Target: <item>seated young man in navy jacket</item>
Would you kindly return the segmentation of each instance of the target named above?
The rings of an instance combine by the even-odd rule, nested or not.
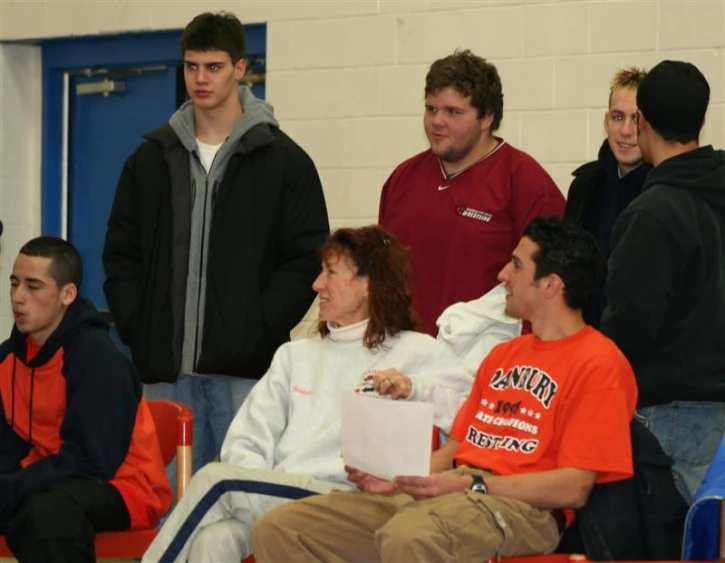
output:
[[[61,239],[41,236],[26,243],[16,258],[10,278],[10,296],[15,323],[10,338],[0,345],[0,397],[4,416],[0,416],[0,531],[19,561],[68,562],[95,562],[94,537],[96,532],[154,527],[171,503],[171,494],[151,414],[143,398],[137,371],[108,335],[109,328],[90,301],[77,296],[82,279],[82,260],[75,246]]]

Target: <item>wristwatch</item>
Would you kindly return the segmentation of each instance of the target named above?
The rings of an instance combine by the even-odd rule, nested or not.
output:
[[[471,475],[473,481],[470,487],[470,490],[483,494],[488,494],[488,487],[485,482],[482,476],[478,475]]]

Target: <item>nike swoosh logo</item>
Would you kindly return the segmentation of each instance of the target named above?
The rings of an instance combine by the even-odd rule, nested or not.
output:
[[[439,185],[438,187],[438,191],[442,191],[447,189],[451,186],[447,185]]]

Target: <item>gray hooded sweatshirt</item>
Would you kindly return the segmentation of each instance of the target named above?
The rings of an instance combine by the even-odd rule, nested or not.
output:
[[[188,274],[186,288],[184,320],[184,334],[180,375],[195,375],[195,366],[201,352],[205,309],[206,281],[209,235],[215,195],[234,149],[247,132],[257,125],[264,124],[277,128],[279,124],[274,117],[273,107],[265,101],[257,99],[246,85],[239,85],[239,97],[244,112],[216,154],[208,173],[201,163],[195,131],[194,106],[191,100],[184,103],[169,120],[170,125],[186,149],[191,154],[190,163],[192,211]]]

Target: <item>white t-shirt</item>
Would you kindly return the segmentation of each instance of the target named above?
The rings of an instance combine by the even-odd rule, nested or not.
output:
[[[197,138],[197,142],[199,150],[199,154],[201,162],[205,170],[208,174],[212,164],[215,156],[221,146],[224,142],[214,145],[207,144],[202,142]]]

